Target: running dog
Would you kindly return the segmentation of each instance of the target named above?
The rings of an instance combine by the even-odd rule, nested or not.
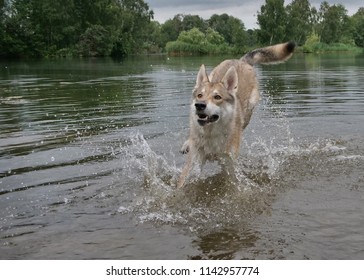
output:
[[[203,165],[207,160],[215,160],[219,161],[223,169],[229,173],[233,167],[232,159],[237,158],[239,152],[241,136],[242,132],[249,123],[253,110],[260,98],[257,80],[253,65],[258,64],[271,64],[284,62],[292,56],[295,46],[294,42],[288,42],[250,51],[238,60],[226,60],[220,63],[208,76],[204,65],[201,66],[197,75],[196,84],[193,90],[192,102],[190,109],[190,132],[188,140],[183,145],[181,151],[184,155],[188,153],[188,157],[177,184],[178,187],[183,187],[190,172],[193,166],[196,161]]]

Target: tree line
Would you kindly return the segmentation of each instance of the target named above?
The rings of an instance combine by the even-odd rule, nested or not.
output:
[[[324,0],[318,9],[312,6],[308,0],[294,0],[286,6],[283,0],[266,0],[257,13],[257,21],[259,28],[246,30],[243,22],[239,19],[225,14],[212,16],[206,20],[197,15],[176,15],[162,24],[153,20],[154,13],[143,0],[0,0],[0,57],[38,57],[61,56],[126,56],[131,54],[167,52],[186,53],[213,53],[242,52],[247,48],[278,43],[283,41],[292,40],[307,51],[313,51],[317,46],[338,44],[364,48],[364,8],[359,8],[355,14],[350,17],[343,4],[331,5]]]

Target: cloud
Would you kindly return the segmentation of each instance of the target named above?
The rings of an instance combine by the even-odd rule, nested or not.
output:
[[[150,7],[154,12],[154,19],[162,23],[178,14],[187,14],[198,15],[205,19],[210,18],[214,14],[221,14],[226,13],[242,20],[247,28],[256,28],[256,16],[257,12],[260,8],[260,6],[264,4],[265,0],[246,1],[236,0],[227,0],[229,1],[217,0],[208,1],[200,0],[189,0],[185,1],[167,0],[146,0]]]
[[[351,15],[357,12],[360,7],[364,7],[364,4],[362,0],[344,0],[346,1],[340,0],[325,0],[331,5],[337,4],[341,4],[348,10],[348,14]],[[310,2],[312,6],[315,6],[318,10],[320,6],[320,4],[324,1],[313,0],[313,1],[311,0]]]
[[[205,7],[220,8],[226,6],[237,6],[242,4],[242,0],[229,0],[225,1],[221,0],[210,0],[206,1],[202,0],[185,0],[181,1],[175,0],[146,0],[146,2],[150,4],[151,7],[160,8],[173,8],[175,9],[181,7],[190,7],[207,8]],[[247,2],[253,2],[251,1],[244,1]]]
[[[214,14],[221,14],[226,13],[242,20],[246,28],[258,28],[257,21],[257,13],[262,5],[265,4],[265,0],[186,0],[144,0],[154,12],[154,19],[162,24],[167,20],[172,18],[177,14],[187,14],[198,15],[205,19],[209,18]],[[359,8],[364,6],[361,0],[346,0],[344,4],[342,0],[326,0],[330,5],[342,3],[350,15],[354,14]],[[311,0],[310,3],[318,9],[323,1],[315,0]],[[293,1],[291,0],[286,0],[284,5],[287,5]]]

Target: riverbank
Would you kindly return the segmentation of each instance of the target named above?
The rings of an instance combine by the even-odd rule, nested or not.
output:
[[[363,52],[364,48],[362,48],[355,46],[343,43],[327,44],[319,42],[319,43],[310,44],[306,44],[302,46],[297,48],[298,53],[299,52],[308,53],[319,53],[338,52]]]
[[[168,55],[173,56],[188,56],[211,55],[225,55],[229,54],[234,55],[245,53],[251,50],[262,47],[263,46],[248,47],[240,49],[233,48],[229,47],[221,48],[214,48],[210,53],[206,47],[203,51],[197,46],[194,48],[192,47],[184,49],[179,47],[174,49],[171,44],[167,50]],[[349,45],[341,43],[330,44],[320,43],[315,44],[298,46],[295,51],[297,53],[315,53],[320,54],[338,52],[353,52],[357,53],[364,52],[364,48],[356,47],[358,46]]]

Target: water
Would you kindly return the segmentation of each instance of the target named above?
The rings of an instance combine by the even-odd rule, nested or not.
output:
[[[195,170],[186,188],[178,191],[175,186],[185,158],[178,152],[188,133],[188,115],[191,92],[200,63],[205,63],[209,70],[225,57],[177,58],[163,56],[135,57],[120,62],[108,59],[0,62],[0,259],[364,259],[364,56],[360,54],[304,55],[296,54],[290,61],[282,65],[258,67],[262,99],[245,131],[240,155],[235,168],[237,180],[221,175],[218,164],[210,163],[201,171]]]

